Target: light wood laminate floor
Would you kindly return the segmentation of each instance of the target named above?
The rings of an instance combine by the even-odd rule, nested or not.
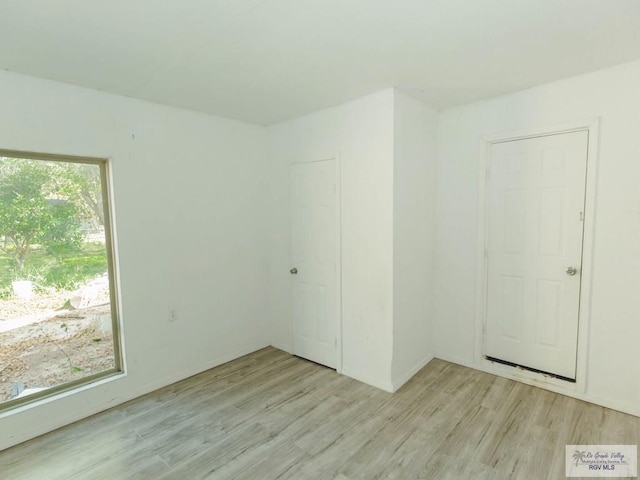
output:
[[[106,479],[194,480],[199,479],[327,479],[336,480],[375,479],[564,479],[564,444],[638,444],[640,439],[640,419],[550,392],[435,359],[394,395],[341,376],[333,371],[269,347],[8,450],[0,453],[0,478],[49,480]]]

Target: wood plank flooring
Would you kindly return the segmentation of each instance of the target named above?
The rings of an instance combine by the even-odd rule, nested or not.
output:
[[[332,480],[381,479],[560,479],[564,478],[564,449],[566,444],[640,444],[640,419],[550,392],[435,359],[394,395],[341,376],[333,371],[272,348],[267,348],[0,453],[0,478],[9,480],[144,479],[162,480],[231,479],[328,479]]]

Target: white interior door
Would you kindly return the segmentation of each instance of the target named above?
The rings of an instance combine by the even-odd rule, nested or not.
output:
[[[488,268],[486,314],[485,350],[486,356],[575,380],[577,347],[588,131],[580,131],[493,144],[490,152],[488,180],[489,205],[487,263]]]
[[[337,211],[336,164],[335,160],[327,160],[318,162],[298,164],[291,166],[291,189],[292,211],[291,226],[292,238],[292,286],[294,354],[335,369],[337,363],[336,352],[338,319],[337,270],[336,260],[337,244]]]

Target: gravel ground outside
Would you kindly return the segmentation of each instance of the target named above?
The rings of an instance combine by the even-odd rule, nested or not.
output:
[[[115,367],[110,308],[109,304],[74,309],[69,305],[68,301],[73,292],[51,292],[28,300],[16,299],[0,301],[0,402],[13,398],[14,386],[20,382],[26,388],[47,388],[101,372]],[[5,331],[10,321],[15,323],[16,319],[27,320],[28,324]]]

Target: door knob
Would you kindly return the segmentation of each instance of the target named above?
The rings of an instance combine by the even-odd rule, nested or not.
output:
[[[295,268],[290,269],[290,273],[295,275],[295,274],[299,273],[298,272],[297,268],[293,267]]]
[[[567,267],[566,270],[567,275],[571,276],[575,276],[577,273],[577,269],[574,267]]]

